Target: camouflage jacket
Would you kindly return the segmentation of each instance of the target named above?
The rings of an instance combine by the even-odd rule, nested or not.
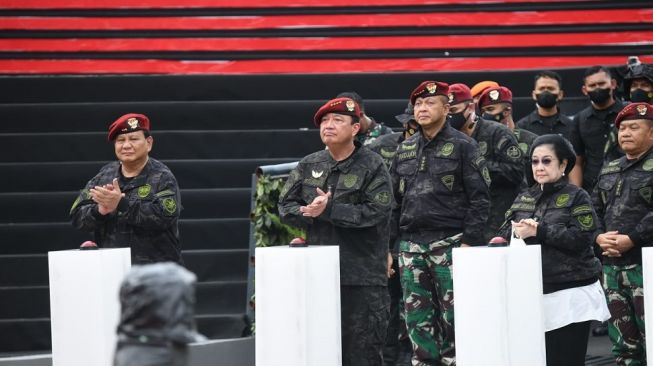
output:
[[[387,228],[392,202],[392,198],[389,175],[380,157],[356,141],[356,149],[350,157],[340,162],[334,160],[326,149],[304,157],[291,173],[281,193],[278,207],[281,219],[288,224],[306,229],[308,245],[339,245],[341,285],[370,285],[387,286],[386,263],[388,248],[388,239]],[[305,217],[300,211],[300,207],[311,203],[317,195],[316,188],[333,192],[325,211],[317,218]]]
[[[592,195],[593,203],[599,217],[599,233],[616,230],[629,236],[635,246],[618,258],[604,257],[604,263],[619,265],[634,264],[641,264],[641,247],[653,246],[653,148],[638,159],[631,161],[627,160],[625,156],[607,163],[600,172],[597,184]]]
[[[524,178],[522,186],[522,189],[525,189],[533,185],[535,182],[532,175],[532,171],[529,168],[531,163],[530,158],[530,148],[535,140],[538,136],[532,132],[524,129],[514,128],[513,133],[517,139],[519,147],[522,151],[524,160]]]
[[[356,138],[362,145],[366,146],[372,143],[376,140],[381,136],[393,133],[392,128],[388,127],[381,123],[377,122],[372,119],[372,125],[366,133],[358,134]]]
[[[389,170],[394,157],[396,153],[396,149],[400,142],[404,140],[404,132],[396,132],[398,133],[387,134],[380,137],[375,140],[375,141],[368,145],[368,148],[373,151],[380,155],[384,162],[384,163]]]
[[[176,179],[166,165],[150,157],[142,172],[137,177],[127,180],[121,176],[120,163],[116,161],[105,165],[95,177],[90,180],[75,201],[70,212],[73,226],[78,229],[94,233],[94,237],[98,246],[107,248],[131,247],[132,263],[137,264],[166,261],[182,263],[179,239],[178,220],[181,209],[180,194]],[[121,191],[125,194],[116,211],[105,216],[100,214],[96,203],[91,200],[89,190],[95,186],[111,183],[114,178],[118,178]]]
[[[571,183],[564,177],[555,183],[545,184],[543,190],[538,183],[520,193],[506,214],[506,219],[498,234],[510,241],[511,221],[517,221],[528,218],[532,218],[539,222],[536,236],[525,239],[527,244],[541,244],[542,268],[544,288],[545,293],[592,283],[597,280],[601,269],[600,261],[595,257],[593,249],[593,239],[597,226],[597,218],[591,203],[589,193]]]
[[[393,221],[390,225],[399,229],[397,233],[401,239],[424,243],[433,242],[463,232],[462,243],[473,245],[485,244],[483,238],[483,229],[488,218],[490,177],[485,160],[479,153],[477,142],[446,124],[435,138],[429,141],[418,133],[405,140],[399,145],[391,167],[391,174],[394,194],[397,205],[393,210]]]

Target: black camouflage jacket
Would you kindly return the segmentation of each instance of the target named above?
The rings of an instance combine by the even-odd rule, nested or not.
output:
[[[483,230],[488,218],[489,206],[489,196],[488,189],[490,179],[485,160],[479,153],[477,142],[446,124],[433,140],[427,141],[420,132],[400,143],[391,166],[391,173],[394,195],[397,204],[393,210],[393,221],[391,225],[398,228],[397,235],[404,240],[410,240],[420,243],[430,243],[463,232],[462,243],[473,245],[484,245]]]
[[[597,184],[592,195],[593,203],[599,217],[599,233],[616,230],[629,236],[635,247],[618,257],[604,257],[604,263],[617,265],[642,264],[641,247],[653,246],[653,148],[637,160],[629,161],[625,156],[607,163],[600,172]]]
[[[367,145],[369,149],[376,153],[380,155],[384,162],[387,168],[390,169],[391,164],[396,152],[396,149],[399,143],[404,140],[404,132],[398,132],[396,133],[388,134],[380,136],[374,141],[368,145]]]
[[[290,175],[281,193],[278,207],[281,219],[288,224],[306,229],[306,242],[310,245],[339,245],[341,285],[366,285],[387,286],[386,272],[388,247],[387,227],[392,203],[392,196],[389,176],[381,157],[355,141],[356,149],[350,157],[343,161],[338,162],[333,159],[327,150],[318,151],[302,159]],[[317,218],[306,217],[299,211],[300,207],[311,203],[317,195],[316,188],[333,192],[324,212]]]
[[[90,180],[75,201],[70,212],[73,226],[77,229],[92,232],[98,246],[106,248],[131,247],[132,264],[140,264],[165,261],[182,262],[179,242],[178,219],[182,208],[179,190],[176,179],[168,167],[150,157],[142,172],[137,176],[125,182],[120,172],[120,163],[116,161],[105,165],[95,177]],[[98,213],[97,204],[90,199],[89,190],[98,185],[110,184],[114,178],[119,178],[120,189],[125,195],[116,211],[105,216]]]
[[[568,288],[591,284],[597,280],[602,267],[593,252],[593,239],[597,226],[597,218],[591,203],[589,194],[582,189],[568,182],[568,178],[564,177],[557,182],[544,185],[544,191],[538,183],[519,194],[506,215],[506,220],[498,234],[510,241],[511,227],[511,220],[517,222],[522,219],[533,218],[539,223],[536,236],[525,239],[527,244],[540,244],[541,248],[544,294]]]

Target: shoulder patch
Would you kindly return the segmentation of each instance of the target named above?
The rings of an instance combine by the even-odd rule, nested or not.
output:
[[[488,167],[486,166],[485,165],[482,169],[482,173],[481,171],[484,180],[488,187],[491,185],[491,178]]]
[[[407,151],[408,150],[415,150],[417,145],[417,143],[412,143],[414,144],[401,144],[401,150]]]
[[[582,214],[592,213],[592,210],[590,205],[580,205],[580,206],[573,207],[571,212],[572,216],[576,216]]]
[[[516,146],[513,145],[508,148],[506,153],[508,157],[515,159],[521,158],[522,156],[522,152],[520,148]]]
[[[177,206],[175,199],[169,197],[167,198],[166,198],[162,201],[163,207],[168,214],[173,214],[176,212]]]
[[[521,150],[523,154],[528,154],[529,147],[527,143],[521,142],[522,143],[518,143],[518,145]]]
[[[390,193],[386,191],[382,191],[377,193],[374,198],[375,202],[379,203],[383,205],[388,205],[390,202]]]
[[[585,214],[577,216],[577,219],[579,223],[583,229],[591,229],[594,225],[593,218],[592,214]]]
[[[384,148],[381,148],[380,151],[380,155],[385,158],[392,158],[395,156],[396,152],[396,150],[388,150]]]
[[[648,171],[652,171],[653,169],[653,159],[648,159],[643,163],[642,168],[643,170]]]
[[[558,208],[566,206],[569,201],[570,197],[569,194],[561,194],[556,198],[555,203],[556,207],[558,207]]]

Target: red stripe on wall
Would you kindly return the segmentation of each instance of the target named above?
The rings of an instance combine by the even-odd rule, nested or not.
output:
[[[224,0],[192,0],[188,1],[170,0],[52,0],[45,1],[41,0],[4,0],[0,5],[0,9],[107,9],[130,8],[149,8],[153,9],[166,8],[251,8],[322,7],[383,6],[435,5],[458,4],[480,4],[503,3],[541,3],[543,0],[369,0],[361,1],[339,0],[322,0],[318,1],[304,0],[246,0],[242,1]],[[577,0],[549,0],[546,2],[568,2]]]
[[[158,51],[303,51],[410,49],[440,49],[520,47],[572,46],[627,45],[631,44],[646,45],[653,45],[653,30],[644,32],[611,32],[548,34],[435,36],[360,37],[304,38],[165,38],[137,39],[125,38],[93,39],[0,39],[0,51],[21,52],[77,52]]]
[[[484,58],[399,59],[353,60],[272,60],[250,61],[179,61],[157,60],[6,60],[0,60],[0,73],[5,74],[247,74],[282,73],[343,73],[366,72],[408,72],[431,71],[444,72],[548,69],[576,67],[588,67],[594,65],[624,65],[626,60],[626,56],[589,56],[587,57],[558,57],[554,58],[532,57]],[[653,55],[645,55],[639,57],[643,63],[653,63]]]
[[[509,12],[439,13],[384,14],[333,15],[261,16],[207,17],[0,17],[0,29],[9,30],[226,30],[275,29],[349,27],[397,27],[414,26],[418,27],[435,26],[499,26],[586,24],[646,23],[653,19],[653,9],[630,9],[628,10],[605,10]]]

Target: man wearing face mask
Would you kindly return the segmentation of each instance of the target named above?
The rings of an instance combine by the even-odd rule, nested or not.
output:
[[[512,115],[512,92],[507,88],[503,86],[499,86],[486,89],[481,95],[479,99],[479,108],[483,114],[480,116],[484,119],[500,123],[509,128],[513,133],[518,141],[518,145],[522,152],[524,162],[530,164],[527,155],[531,145],[537,137],[534,133],[516,127]],[[532,183],[532,177],[525,176],[525,179],[529,187]]]
[[[613,79],[609,70],[602,66],[593,66],[585,71],[584,82],[582,89],[583,94],[589,97],[591,105],[578,113],[574,118],[578,132],[579,140],[577,154],[582,157],[576,164],[583,167],[582,176],[583,181],[582,186],[586,191],[591,192],[596,182],[600,169],[604,162],[611,161],[624,155],[617,143],[617,132],[614,126],[614,121],[617,115],[624,107],[624,103],[614,97],[614,92],[617,86],[616,80]]]
[[[653,103],[653,65],[647,64],[640,64],[631,68],[624,78],[624,91],[626,94],[626,99],[634,103],[638,102]]]
[[[517,122],[517,126],[523,130],[527,130],[537,135],[556,134],[563,136],[571,143],[575,151],[577,151],[579,142],[578,131],[572,118],[560,113],[558,106],[564,95],[562,88],[562,80],[559,74],[553,71],[546,70],[540,72],[535,75],[535,82],[532,97],[536,102],[536,109],[531,113]],[[582,169],[579,165],[575,165],[574,169],[570,172],[569,177],[570,182],[578,186],[582,185]]]
[[[459,83],[450,85],[448,95],[450,107],[449,118],[449,124],[472,138],[478,142],[480,154],[485,158],[491,179],[490,192],[490,212],[485,229],[485,239],[487,243],[494,236],[503,222],[505,213],[509,208],[519,191],[523,180],[524,164],[523,153],[519,147],[517,140],[510,129],[499,123],[480,118],[476,115],[475,108],[470,89],[464,84]]]

